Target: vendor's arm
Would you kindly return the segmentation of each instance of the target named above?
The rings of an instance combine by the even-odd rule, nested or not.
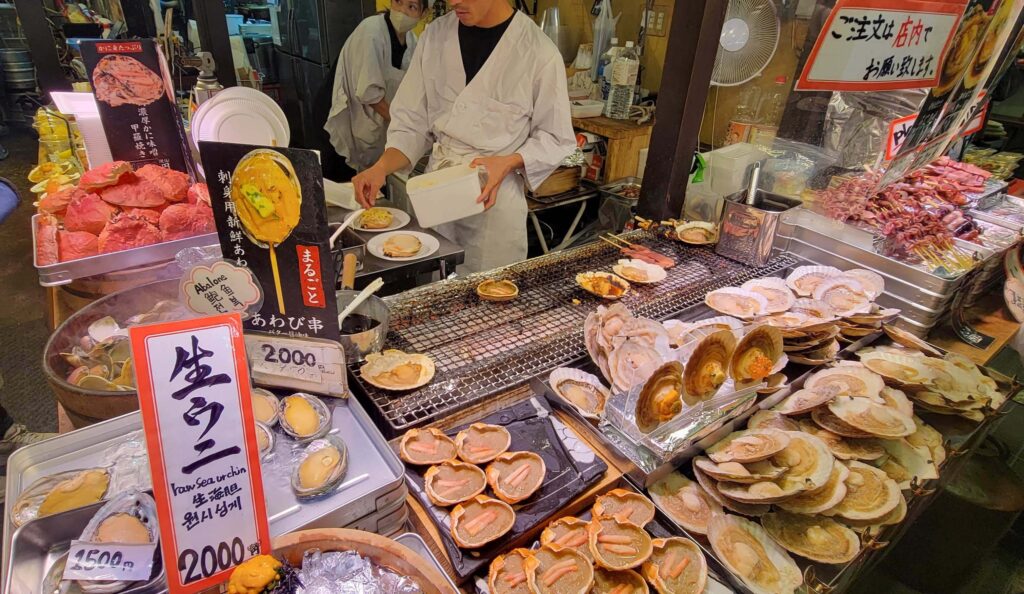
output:
[[[492,208],[497,198],[497,194],[502,182],[506,176],[514,171],[524,169],[525,163],[521,154],[515,153],[511,155],[475,158],[471,163],[471,167],[484,167],[487,173],[487,183],[477,200],[478,203],[483,203],[486,209]]]
[[[534,87],[533,106],[530,135],[518,151],[523,163],[522,167],[529,187],[535,191],[576,147],[575,134],[572,124],[565,69],[560,56],[556,53],[537,73],[537,82]]]
[[[378,193],[385,183],[387,176],[392,173],[410,168],[411,162],[399,149],[387,148],[378,161],[371,167],[356,175],[353,179],[353,183],[355,198],[363,208],[370,208],[374,205]]]
[[[382,99],[377,102],[370,105],[371,108],[387,122],[390,122],[391,118],[390,111],[390,106],[386,99]]]

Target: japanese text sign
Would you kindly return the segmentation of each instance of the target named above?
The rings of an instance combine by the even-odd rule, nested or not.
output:
[[[150,163],[189,173],[193,171],[190,151],[186,149],[187,144],[184,127],[175,98],[166,62],[156,42],[151,40],[117,41],[83,40],[80,45],[83,60],[92,84],[100,117],[113,159],[128,161],[136,167]]]
[[[335,289],[336,273],[329,243],[330,231],[328,225],[321,167],[316,152],[299,149],[254,146],[230,143],[199,142],[223,257],[235,265],[248,268],[258,280],[264,295],[263,305],[244,320],[245,330],[283,336],[321,338],[338,341],[340,337]]]
[[[827,20],[796,85],[797,90],[875,91],[931,87],[937,84],[943,60],[964,10],[963,2],[932,2],[924,0],[838,0]]]
[[[224,574],[251,556],[269,552],[270,544],[241,320],[237,313],[212,317],[133,327],[130,334],[140,404],[161,531],[161,546],[170,594],[192,594],[223,581]]]

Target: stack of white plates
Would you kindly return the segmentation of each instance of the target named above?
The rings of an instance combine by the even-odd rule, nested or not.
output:
[[[197,151],[199,141],[212,141],[254,145],[288,147],[290,140],[290,130],[285,114],[273,99],[259,91],[248,87],[236,86],[219,92],[200,106],[193,115],[190,128],[190,137]]]

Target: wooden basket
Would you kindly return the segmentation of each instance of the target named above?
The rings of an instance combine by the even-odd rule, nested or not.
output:
[[[579,185],[581,177],[580,167],[559,167],[534,191],[530,193],[537,197],[546,197],[561,194],[576,189]]]

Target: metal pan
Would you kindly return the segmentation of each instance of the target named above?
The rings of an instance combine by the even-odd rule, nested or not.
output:
[[[410,532],[406,532],[394,538],[395,541],[406,546],[428,561],[443,575],[454,592],[458,592],[458,588],[451,580],[447,572],[430,550],[424,540],[417,534]]]

